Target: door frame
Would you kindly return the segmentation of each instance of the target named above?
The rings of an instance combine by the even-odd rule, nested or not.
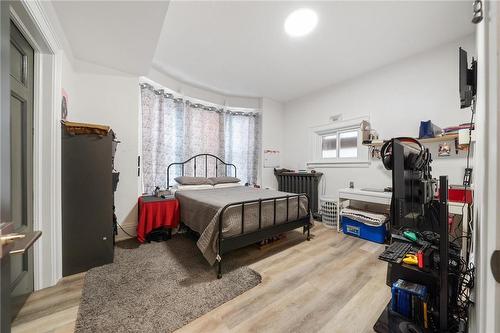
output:
[[[39,1],[31,1],[24,0],[10,3],[10,17],[34,49],[34,108],[33,163],[33,229],[42,231],[43,237],[34,245],[34,289],[37,290],[54,285],[62,276],[61,191],[61,142],[60,131],[61,97],[62,47]]]
[[[474,163],[476,171],[475,204],[474,220],[475,244],[474,257],[476,265],[475,304],[471,314],[471,332],[500,332],[500,283],[496,282],[493,276],[490,262],[493,251],[500,249],[500,226],[498,218],[500,214],[500,207],[498,203],[500,196],[500,155],[497,148],[500,143],[500,118],[498,111],[500,104],[500,95],[498,91],[500,84],[500,57],[498,53],[500,49],[500,6],[496,1],[484,0],[483,5],[484,19],[478,26],[476,37],[478,56],[478,86],[476,123],[478,131],[477,135],[475,159]]]

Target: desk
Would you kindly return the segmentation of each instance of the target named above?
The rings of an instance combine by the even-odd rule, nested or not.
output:
[[[380,204],[390,206],[392,196],[392,192],[378,192],[359,189],[346,188],[338,190],[338,202],[337,227],[337,231],[340,232],[340,220],[341,210],[344,206],[345,202],[349,200]],[[448,204],[449,214],[460,215],[462,216],[462,235],[466,237],[467,231],[468,211],[469,207],[461,202],[454,202],[450,201]],[[462,249],[466,248],[467,239],[464,237],[462,240]]]
[[[179,202],[174,198],[165,199],[150,197],[152,196],[143,196],[138,199],[139,213],[139,219],[137,227],[137,240],[142,243],[145,241],[147,235],[153,230],[161,227],[174,228],[178,226],[180,217]]]
[[[359,189],[346,188],[338,190],[338,202],[337,227],[337,231],[340,232],[340,219],[341,211],[346,201],[351,200],[385,205],[390,206],[392,197],[392,192],[381,192],[371,191]]]

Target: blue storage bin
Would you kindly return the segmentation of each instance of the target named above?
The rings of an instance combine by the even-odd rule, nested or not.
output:
[[[377,227],[364,224],[364,223],[356,221],[346,216],[341,216],[342,225],[342,229],[344,234],[354,236],[371,241],[378,243],[384,243],[386,238],[387,233],[386,224]]]

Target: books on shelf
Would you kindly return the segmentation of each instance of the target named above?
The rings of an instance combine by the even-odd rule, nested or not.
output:
[[[447,127],[443,129],[443,133],[448,134],[459,133],[457,132],[461,129],[469,129],[472,127],[473,130],[474,126],[475,125],[468,123],[464,124],[461,124],[457,126],[453,126]]]
[[[425,328],[428,328],[428,308],[427,310],[428,296],[427,287],[421,284],[413,283],[400,279],[393,283],[391,290],[392,291],[391,310],[398,313],[409,320]]]

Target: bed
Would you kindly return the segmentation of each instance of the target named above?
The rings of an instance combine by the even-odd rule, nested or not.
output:
[[[233,186],[190,190],[186,188],[175,192],[175,197],[179,200],[180,206],[181,221],[192,230],[200,234],[197,245],[206,259],[212,265],[217,262],[217,277],[222,278],[222,268],[223,256],[230,251],[267,239],[287,231],[302,227],[308,241],[310,238],[310,214],[309,199],[307,195],[282,192],[245,186]],[[236,176],[236,165],[225,162],[217,156],[209,154],[199,154],[183,162],[178,162],[170,164],[167,169],[167,186],[171,187],[171,176],[174,168],[178,168],[182,177],[190,171],[196,177],[207,177],[211,174],[216,176],[230,174]]]

